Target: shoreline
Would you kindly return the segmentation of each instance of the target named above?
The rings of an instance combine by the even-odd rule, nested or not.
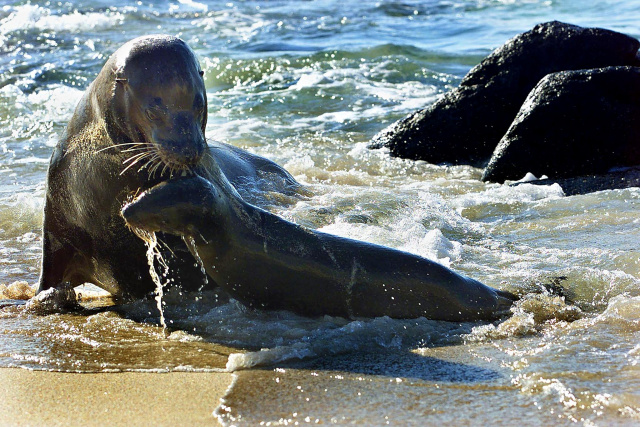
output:
[[[70,373],[28,370],[17,368],[0,368],[0,426],[25,426],[30,425],[53,426],[83,425],[88,426],[124,426],[215,425],[219,424],[213,413],[232,382],[232,373],[143,373],[133,372],[111,373]]]

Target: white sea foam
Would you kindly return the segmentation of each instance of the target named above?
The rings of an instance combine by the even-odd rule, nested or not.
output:
[[[56,15],[51,12],[51,10],[37,5],[26,4],[20,6],[12,7],[9,15],[0,22],[0,34],[8,34],[15,31],[26,30],[46,30],[76,32],[84,31],[99,28],[109,28],[121,24],[124,20],[124,16],[118,12],[96,13],[92,12],[88,13],[82,13],[75,11],[69,14]]]
[[[63,126],[71,117],[79,100],[83,94],[82,90],[59,84],[49,86],[40,88],[29,94],[25,94],[15,85],[8,85],[0,90],[0,100],[11,103],[14,110],[12,114],[15,118],[7,123],[7,129],[13,130],[11,136],[3,141],[12,143],[18,138],[30,137],[28,150],[41,144],[52,148],[57,142]],[[44,163],[48,162],[49,153],[47,152],[45,157],[36,157],[29,151],[16,151],[17,156],[12,164]]]
[[[473,206],[484,205],[488,205],[492,203],[508,204],[537,201],[547,199],[556,199],[564,197],[564,193],[561,187],[556,183],[544,186],[525,183],[517,186],[492,184],[488,185],[486,190],[478,193],[467,193],[459,196],[448,202],[460,210]]]
[[[181,11],[185,10],[187,11],[208,12],[208,7],[205,3],[198,2],[191,0],[178,0],[179,5],[173,5],[175,4],[170,5],[170,11]]]
[[[9,84],[0,88],[0,96],[15,100],[16,101],[21,100],[25,100],[26,97],[20,88],[13,84]]]
[[[28,300],[34,296],[36,289],[35,285],[31,285],[24,281],[16,281],[9,284],[0,284],[0,299]]]
[[[49,163],[49,158],[40,158],[32,156],[21,158],[13,160],[13,164],[32,164],[36,163],[47,164]]]
[[[320,85],[325,85],[330,84],[335,82],[324,73],[317,72],[312,70],[311,72],[300,75],[296,83],[289,88],[292,90],[296,90],[298,91],[302,89],[318,87]]]
[[[220,37],[227,38],[231,40],[247,41],[263,27],[268,24],[260,13],[249,14],[245,14],[235,11],[214,11],[208,13],[202,17],[191,21],[192,25],[200,28],[206,32],[213,32]]]
[[[44,109],[43,114],[49,117],[58,117],[62,120],[70,118],[77,104],[84,92],[83,90],[63,85],[57,84],[40,90],[35,91],[27,96],[27,101],[35,108]]]
[[[340,236],[382,245],[395,247],[399,250],[409,252],[440,263],[446,266],[450,266],[452,260],[459,260],[462,246],[459,242],[452,241],[446,238],[439,229],[427,229],[417,222],[408,218],[401,218],[390,227],[383,227],[360,224],[345,223],[339,222],[321,228],[320,231]]]
[[[428,231],[424,235],[424,226],[422,229],[422,235],[417,233],[412,235],[400,249],[420,255],[438,262],[448,267],[450,266],[452,260],[459,260],[461,255],[462,244],[458,242],[447,239],[439,229],[433,229]]]
[[[530,172],[527,172],[524,177],[519,180],[515,181],[515,182],[519,183],[530,182],[545,179],[549,178],[545,175],[543,175],[539,178]]]
[[[245,139],[250,141],[259,131],[261,129],[267,126],[267,123],[257,118],[252,118],[250,119],[244,119],[232,120],[224,122],[221,121],[208,123],[207,130],[207,135],[215,140],[226,141],[233,139],[237,143]]]
[[[630,297],[626,295],[618,295],[609,300],[606,310],[596,317],[595,323],[604,323],[613,325],[623,329],[628,332],[635,331],[640,331],[640,296]]]
[[[573,322],[583,317],[583,312],[578,307],[566,302],[564,297],[555,296],[545,293],[531,293],[524,296],[513,305],[511,309],[512,315],[496,324],[487,324],[475,326],[470,333],[463,336],[464,340],[468,342],[475,342],[507,338],[508,337],[533,335],[545,330],[550,330],[559,322]]]
[[[17,229],[16,230],[32,231],[34,227],[40,227],[42,219],[42,214],[44,202],[44,188],[39,186],[32,191],[24,191],[6,196],[0,199],[0,221],[4,222],[6,218],[10,220],[7,222]],[[5,224],[5,230],[8,228]]]
[[[399,239],[396,240],[394,234],[389,230],[387,230],[382,227],[363,224],[354,224],[340,221],[323,227],[319,229],[319,231],[343,237],[389,246],[398,243]]]

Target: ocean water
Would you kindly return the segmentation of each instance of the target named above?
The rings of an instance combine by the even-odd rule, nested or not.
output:
[[[0,299],[0,367],[77,372],[168,371],[233,371],[235,379],[222,402],[211,402],[211,410],[221,424],[280,425],[303,423],[386,425],[638,425],[640,415],[640,189],[633,188],[566,197],[559,186],[485,184],[480,181],[481,170],[464,166],[443,166],[392,158],[383,150],[367,150],[367,141],[386,125],[430,103],[459,82],[466,72],[497,46],[538,23],[554,19],[586,26],[601,26],[640,38],[640,6],[634,1],[523,0],[329,1],[196,1],[114,2],[2,2],[0,9]],[[115,307],[94,287],[79,289],[84,305],[104,308],[81,314],[44,314],[28,302],[40,271],[42,211],[48,158],[82,94],[112,52],[129,39],[154,32],[181,36],[196,52],[204,69],[209,103],[208,138],[233,144],[278,162],[309,189],[311,196],[295,202],[272,204],[265,194],[264,206],[287,219],[315,229],[398,248],[424,256],[495,287],[522,295],[510,318],[490,324],[378,319],[350,321],[338,318],[308,319],[284,312],[258,312],[218,299],[213,292],[164,295],[163,310],[168,329],[163,330],[155,300]],[[567,298],[540,293],[540,284],[560,282]]]

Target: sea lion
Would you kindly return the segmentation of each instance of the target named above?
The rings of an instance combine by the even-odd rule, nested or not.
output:
[[[173,36],[158,35],[138,38],[125,44],[110,57],[95,80],[85,92],[52,155],[48,172],[44,211],[42,267],[38,292],[54,287],[93,283],[112,293],[117,299],[141,297],[155,289],[149,273],[144,244],[127,227],[120,213],[123,203],[136,194],[176,175],[197,173],[205,177],[211,167],[229,174],[229,179],[241,191],[254,194],[264,190],[274,191],[274,185],[284,192],[295,193],[300,186],[286,171],[270,161],[225,144],[215,143],[208,146],[205,139],[205,129],[207,121],[207,100],[202,70],[195,55],[185,42]],[[198,289],[205,279],[182,241],[173,235],[162,239],[167,245],[165,258],[171,267],[174,283]]]
[[[283,309],[307,316],[331,315],[348,318],[388,316],[394,318],[426,318],[451,321],[491,320],[507,313],[515,297],[509,293],[488,287],[473,279],[464,277],[441,265],[415,255],[386,247],[340,237],[304,228],[245,202],[228,182],[222,172],[204,178],[197,176],[173,179],[162,183],[141,194],[136,200],[124,207],[122,214],[129,225],[149,231],[171,233],[191,241],[190,249],[196,258],[200,258],[208,275],[231,296],[247,306],[265,309]]]

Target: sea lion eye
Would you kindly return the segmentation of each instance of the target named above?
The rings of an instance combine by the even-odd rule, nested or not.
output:
[[[149,120],[153,121],[157,121],[161,119],[161,117],[159,113],[153,109],[147,109],[145,112],[146,115]]]
[[[205,104],[203,96],[199,94],[197,94],[194,100],[193,106],[194,110],[200,112],[201,114],[204,110]]]

